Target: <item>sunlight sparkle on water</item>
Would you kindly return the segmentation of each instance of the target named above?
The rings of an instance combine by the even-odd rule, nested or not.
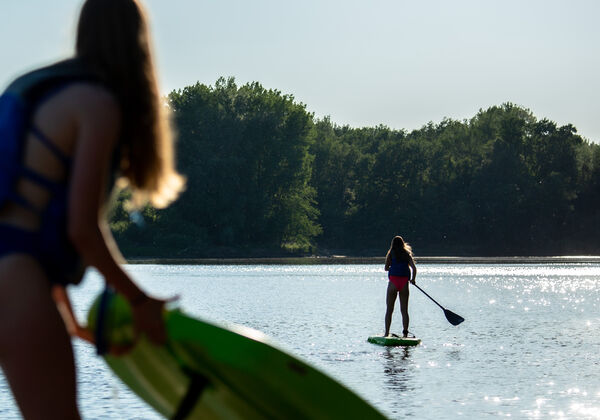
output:
[[[497,276],[533,277],[537,277],[541,279],[546,279],[550,277],[563,276],[574,276],[573,267],[577,268],[576,276],[592,278],[600,276],[600,267],[596,264],[589,264],[585,263],[581,264],[523,265],[477,265],[467,266],[457,265],[453,267],[449,267],[440,265],[434,265],[424,266],[422,271],[431,275],[443,271],[443,275],[475,277],[486,279]]]
[[[600,419],[600,407],[590,407],[583,404],[577,403],[573,403],[570,408],[573,412],[579,416],[586,418],[591,418]]]

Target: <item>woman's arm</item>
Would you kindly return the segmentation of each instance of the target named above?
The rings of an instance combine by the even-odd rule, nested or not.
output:
[[[410,258],[409,263],[409,265],[411,269],[412,276],[411,280],[410,280],[412,284],[415,284],[417,269],[415,264],[413,258]]]
[[[389,269],[391,265],[391,257],[389,251],[388,254],[386,256],[385,267],[385,271],[389,271]]]
[[[94,344],[94,337],[91,331],[81,326],[78,322],[74,314],[70,300],[64,286],[60,285],[53,285],[51,293],[61,316],[65,324],[68,333],[72,336],[78,337],[90,343]]]
[[[116,99],[104,89],[95,86],[83,85],[76,93],[78,131],[69,191],[68,210],[68,233],[71,240],[86,263],[97,268],[109,284],[122,294],[132,303],[137,329],[147,333],[153,342],[164,342],[165,336],[161,313],[164,302],[149,298],[143,292],[130,278],[120,265],[124,260],[116,245],[102,210],[107,194],[107,183],[113,151],[120,133],[120,111]]]
[[[81,326],[78,322],[73,312],[69,297],[63,285],[54,285],[52,288],[52,295],[60,314],[65,324],[68,333],[72,336],[77,337],[92,344],[95,344],[95,338],[93,332],[87,328]],[[109,353],[114,356],[118,356],[127,353],[133,348],[134,344],[119,345],[111,344],[109,347]]]

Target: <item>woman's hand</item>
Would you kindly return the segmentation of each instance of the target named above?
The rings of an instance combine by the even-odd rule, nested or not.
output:
[[[135,329],[137,334],[144,333],[153,344],[161,345],[165,343],[167,337],[164,322],[163,312],[166,300],[157,299],[144,295],[138,298],[133,299],[131,303],[132,307]]]

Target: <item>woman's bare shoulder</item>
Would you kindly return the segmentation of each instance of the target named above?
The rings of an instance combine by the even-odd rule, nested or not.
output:
[[[94,109],[117,108],[119,107],[118,101],[115,95],[108,89],[100,84],[87,82],[77,82],[69,86],[65,94],[67,96],[75,102],[81,107]]]
[[[68,86],[61,95],[59,108],[63,109],[69,114],[75,117],[77,124],[81,127],[86,127],[90,130],[112,131],[107,128],[114,125],[118,126],[121,122],[121,109],[117,98],[110,90],[103,86],[98,84],[87,82],[76,82]]]

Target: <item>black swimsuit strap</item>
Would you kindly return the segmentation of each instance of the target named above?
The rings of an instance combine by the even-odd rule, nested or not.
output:
[[[23,166],[20,170],[20,174],[21,176],[54,193],[61,188],[61,184],[50,180],[37,172],[29,168]],[[10,200],[28,209],[36,214],[41,215],[43,211],[37,208],[26,198],[21,195],[15,190],[10,195]]]
[[[67,167],[70,165],[71,161],[70,157],[66,155],[34,124],[31,124],[30,130],[38,140],[45,146]]]
[[[22,176],[23,176],[39,185],[52,192],[57,192],[55,191],[64,184],[50,180],[44,176],[35,171],[31,169],[26,167],[22,167],[21,172]]]
[[[35,124],[31,123],[28,130],[33,134],[34,138],[42,144],[64,165],[67,171],[71,163],[71,158],[59,149],[54,142],[39,129]],[[20,175],[30,180],[52,192],[56,192],[64,183],[51,180],[34,170],[27,167],[22,162],[20,171]],[[30,201],[15,192],[12,196],[12,200],[25,207],[39,214],[39,210],[35,208]],[[66,83],[56,87],[49,92],[38,102],[37,107],[54,94],[68,85]]]

